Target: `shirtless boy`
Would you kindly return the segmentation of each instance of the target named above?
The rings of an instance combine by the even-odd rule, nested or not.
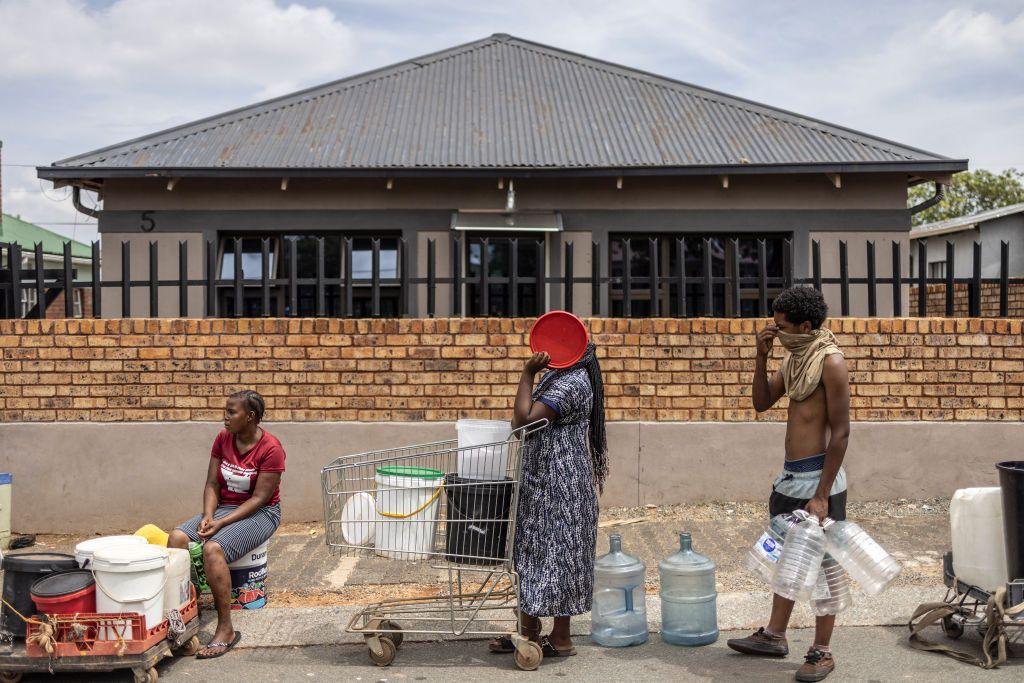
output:
[[[784,395],[789,397],[784,470],[775,480],[769,502],[770,517],[803,508],[822,522],[827,516],[838,521],[846,518],[846,475],[842,467],[849,435],[849,387],[846,363],[830,330],[820,327],[827,317],[827,306],[821,293],[811,287],[793,287],[782,292],[773,302],[774,322],[757,333],[755,369],[752,386],[753,407],[759,412],[767,411]],[[728,640],[731,649],[744,654],[779,657],[788,655],[788,644],[785,636],[794,603],[775,594],[768,624],[747,638]],[[796,675],[797,681],[821,681],[834,670],[835,664],[829,647],[835,621],[834,614],[816,618],[815,639]],[[776,338],[787,351],[782,368],[769,377],[767,366]]]

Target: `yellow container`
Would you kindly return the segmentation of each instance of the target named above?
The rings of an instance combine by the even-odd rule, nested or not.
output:
[[[136,531],[134,535],[145,537],[149,544],[155,545],[163,547],[167,547],[169,535],[157,526],[152,524],[147,524]]]

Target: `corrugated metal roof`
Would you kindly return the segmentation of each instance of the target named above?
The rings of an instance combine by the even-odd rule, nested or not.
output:
[[[929,223],[912,228],[910,234],[911,239],[918,239],[970,230],[982,223],[1018,213],[1024,212],[1024,203],[1019,203],[980,212],[967,216]]]
[[[0,222],[0,242],[18,243],[25,250],[33,250],[35,243],[41,243],[45,254],[63,256],[63,246],[66,241],[71,243],[73,257],[90,258],[92,254],[91,247],[83,243],[68,238],[29,222],[23,220],[18,217],[4,213]]]
[[[564,169],[650,168],[691,166],[892,163],[951,161],[947,158],[859,132],[695,86],[497,33],[486,39],[74,157],[40,169],[41,176],[54,166],[102,169]]]

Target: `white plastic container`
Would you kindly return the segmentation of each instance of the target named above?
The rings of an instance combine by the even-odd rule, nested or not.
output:
[[[406,466],[379,467],[375,476],[376,485],[375,504],[377,513],[374,536],[377,554],[386,557],[409,560],[426,559],[434,548],[436,526],[438,521],[439,505],[444,482],[444,473],[430,468]]]
[[[835,521],[828,519],[825,523],[825,538],[827,552],[837,560],[868,596],[878,596],[898,576],[902,569],[901,565],[857,524],[849,521]]]
[[[458,439],[457,473],[459,477],[475,480],[504,480],[506,476],[507,456],[508,448],[491,445],[505,442],[512,433],[510,422],[489,420],[461,419],[456,424]]]
[[[145,628],[149,630],[163,622],[164,590],[167,580],[166,568],[169,562],[167,549],[145,543],[141,545],[115,545],[101,548],[92,556],[91,567],[96,585],[97,612],[102,613],[139,613],[145,617]],[[99,638],[106,640],[117,640],[118,632],[123,631],[125,639],[145,637],[145,633],[135,634],[129,620],[124,625],[102,629]]]
[[[770,585],[783,547],[786,533],[803,519],[796,514],[784,513],[774,517],[765,526],[762,534],[748,551],[745,557],[745,567],[756,576]]]
[[[959,580],[991,592],[1009,581],[1005,544],[1001,487],[981,487],[956,490],[951,500],[949,513],[950,518],[954,572]]]
[[[847,573],[832,556],[826,555],[819,571],[817,583],[811,597],[810,604],[815,616],[837,615],[851,607],[853,603],[851,583]]]
[[[132,546],[147,545],[148,541],[143,536],[129,535],[115,535],[95,538],[84,541],[76,545],[75,550],[75,558],[80,568],[88,568],[91,560],[97,550],[104,548],[115,546]]]
[[[809,598],[816,585],[825,550],[825,535],[816,516],[810,515],[788,531],[771,583],[773,593],[790,600]]]
[[[176,548],[161,548],[168,553],[168,563],[166,567],[166,585],[164,591],[164,600],[163,607],[164,613],[173,609],[179,609],[190,600],[191,594],[190,588],[191,584],[190,580],[191,558],[188,550]]]

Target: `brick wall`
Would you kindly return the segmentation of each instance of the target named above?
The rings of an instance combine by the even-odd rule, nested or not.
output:
[[[473,417],[508,417],[526,348],[524,343],[531,320],[466,319],[410,320],[134,320],[0,321],[0,421],[147,421],[220,420],[224,396],[239,388],[255,388],[266,397],[271,421],[431,421]],[[927,420],[1020,421],[1024,412],[1024,352],[1021,320],[839,319],[831,321],[851,367],[853,417],[857,420]],[[601,353],[609,419],[657,421],[740,421],[785,419],[781,408],[758,417],[749,406],[755,320],[587,320]]]
[[[926,303],[928,316],[942,317],[946,315],[945,298],[946,284],[932,284],[927,286]],[[981,285],[981,317],[999,317],[999,284],[986,283]],[[1008,289],[1007,303],[1008,307],[1007,313],[1009,317],[1024,317],[1024,282],[1010,282]],[[965,317],[969,314],[969,286],[965,284],[954,284],[954,316]],[[918,300],[918,286],[910,286],[910,310],[917,312]]]

